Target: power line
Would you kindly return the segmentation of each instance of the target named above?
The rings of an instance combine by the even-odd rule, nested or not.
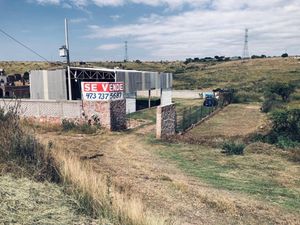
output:
[[[38,56],[44,60],[49,63],[49,59],[48,61],[45,57],[42,56],[38,53],[32,49],[21,42],[17,40],[17,39],[10,35],[6,32],[0,28],[0,32],[2,33],[8,37],[22,46],[33,53]]]
[[[129,60],[128,55],[128,41],[125,41],[125,56],[124,61],[127,62]]]

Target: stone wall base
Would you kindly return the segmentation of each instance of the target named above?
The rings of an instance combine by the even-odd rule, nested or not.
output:
[[[125,130],[126,128],[126,100],[119,100],[115,101],[96,102],[88,101],[84,101],[83,103],[83,107],[84,117],[92,122],[98,123],[103,127],[107,129],[112,131],[116,131]]]
[[[156,138],[159,139],[163,139],[176,134],[176,113],[175,104],[169,104],[171,105],[162,106],[158,106],[157,109],[156,128]]]

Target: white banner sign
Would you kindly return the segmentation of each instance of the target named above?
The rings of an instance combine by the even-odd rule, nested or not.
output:
[[[82,94],[82,98],[83,100],[92,101],[101,101],[116,100],[120,100],[124,98],[124,83],[122,82],[82,82],[81,84]]]

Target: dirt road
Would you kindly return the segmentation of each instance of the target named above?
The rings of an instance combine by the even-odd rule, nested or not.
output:
[[[38,135],[46,141],[52,140],[56,146],[62,147],[84,159],[88,159],[91,166],[99,173],[109,175],[114,183],[118,186],[120,190],[142,199],[147,208],[158,214],[166,216],[171,224],[189,224],[193,225],[200,224],[256,224],[259,217],[259,224],[296,224],[298,218],[294,215],[281,212],[280,209],[263,202],[251,199],[250,197],[237,193],[214,188],[196,178],[187,175],[171,163],[166,160],[159,157],[158,151],[167,151],[171,148],[166,144],[155,141],[151,136],[154,132],[154,126],[152,125],[134,131],[121,133],[103,133],[93,136],[73,134],[60,135],[55,133],[48,133]],[[90,156],[98,156],[94,158]]]

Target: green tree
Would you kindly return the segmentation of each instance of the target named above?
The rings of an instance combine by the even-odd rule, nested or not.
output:
[[[23,77],[24,80],[28,81],[29,79],[29,72],[24,72]]]
[[[269,86],[268,91],[271,93],[277,94],[277,95],[281,96],[282,100],[285,102],[287,102],[288,101],[291,94],[295,92],[296,86],[294,84],[288,83],[273,83]]]

